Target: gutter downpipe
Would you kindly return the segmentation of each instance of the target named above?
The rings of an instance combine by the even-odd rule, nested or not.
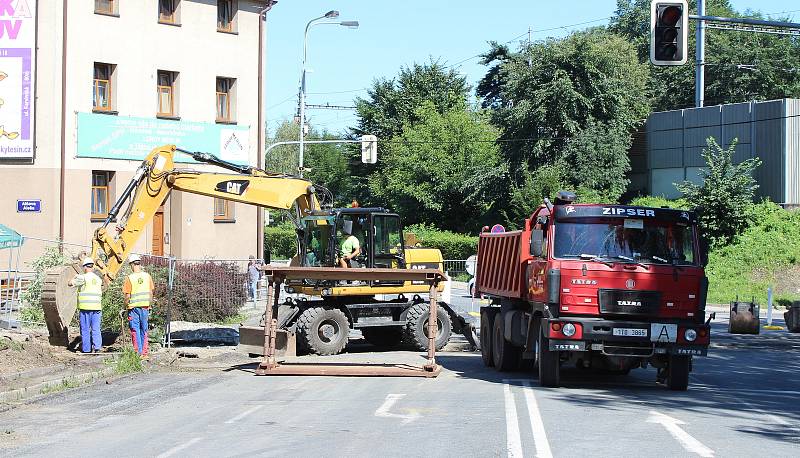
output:
[[[278,1],[274,0],[268,0],[266,7],[259,12],[258,21],[259,19],[258,74],[257,80],[258,88],[258,123],[258,137],[257,144],[258,151],[256,167],[260,169],[264,166],[265,127],[264,122],[265,115],[264,108],[264,75],[265,29],[266,15]],[[261,207],[257,207],[257,259],[263,258],[264,230],[264,209]]]
[[[61,106],[60,169],[59,192],[59,241],[64,241],[65,213],[65,169],[66,147],[66,91],[67,87],[66,83],[67,51],[68,0],[63,0],[62,7],[62,45]]]

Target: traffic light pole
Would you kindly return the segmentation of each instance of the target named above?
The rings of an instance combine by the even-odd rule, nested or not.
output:
[[[705,43],[705,21],[700,18],[696,31],[696,66],[695,95],[695,103],[696,107],[704,107],[704,89]],[[697,0],[698,16],[705,16],[705,0]]]
[[[704,84],[705,48],[705,34],[707,27],[706,22],[725,24],[735,24],[748,26],[752,28],[735,28],[735,26],[718,27],[713,25],[710,27],[723,29],[763,33],[770,33],[791,35],[795,36],[800,35],[800,23],[795,23],[779,21],[770,21],[747,18],[730,18],[705,15],[705,0],[697,0],[698,15],[689,15],[689,19],[699,21],[696,30],[696,60],[695,103],[696,107],[704,107]]]

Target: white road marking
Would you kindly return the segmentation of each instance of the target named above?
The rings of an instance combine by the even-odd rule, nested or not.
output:
[[[411,412],[408,414],[398,414],[389,412],[396,402],[406,396],[406,394],[388,394],[383,404],[376,410],[374,414],[377,417],[392,418],[398,418],[403,420],[401,424],[407,424],[417,419],[421,415],[417,412]]]
[[[530,381],[523,381],[525,398],[527,405],[532,430],[535,443],[537,457],[542,458],[552,458],[552,454],[546,434],[543,422],[533,390]]]
[[[174,447],[157,456],[157,458],[166,458],[171,456],[189,447],[203,439],[200,437],[196,437],[180,445]]]
[[[257,405],[253,407],[226,421],[225,420],[225,424],[231,424],[236,422],[242,419],[260,409],[264,407],[263,405]]]
[[[714,451],[707,447],[682,429],[679,425],[686,424],[683,421],[655,411],[651,411],[647,422],[661,424],[682,446],[688,452],[693,453],[706,458],[714,458]]]
[[[503,380],[504,384],[504,391],[505,409],[507,433],[507,452],[509,458],[523,458],[519,427],[516,407],[513,395],[509,384],[510,380]]]

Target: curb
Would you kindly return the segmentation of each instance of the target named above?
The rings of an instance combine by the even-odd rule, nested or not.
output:
[[[0,403],[7,403],[22,400],[29,397],[46,394],[41,391],[50,388],[54,388],[67,382],[82,384],[94,381],[100,378],[106,377],[114,374],[116,370],[112,367],[94,371],[81,373],[46,381],[26,387],[4,392],[0,392]]]

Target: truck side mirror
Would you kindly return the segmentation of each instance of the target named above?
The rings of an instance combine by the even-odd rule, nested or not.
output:
[[[530,254],[535,257],[541,257],[543,253],[544,231],[540,229],[535,229],[531,231]]]

